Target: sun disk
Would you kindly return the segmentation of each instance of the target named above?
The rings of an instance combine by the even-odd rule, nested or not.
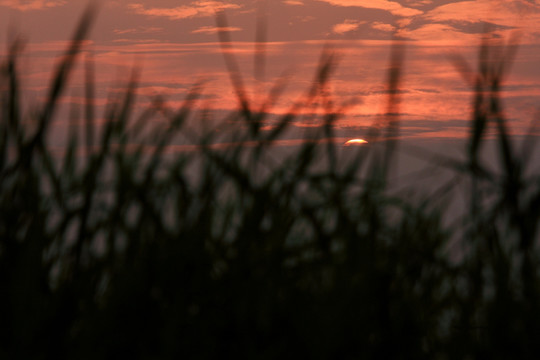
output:
[[[349,140],[343,145],[347,146],[358,145],[367,144],[368,142],[366,140],[362,139],[352,139],[350,140]]]

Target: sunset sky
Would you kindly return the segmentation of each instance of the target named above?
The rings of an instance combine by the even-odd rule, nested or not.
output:
[[[108,94],[125,81],[133,65],[142,68],[139,90],[141,104],[158,94],[165,94],[170,104],[179,104],[194,83],[201,79],[205,80],[203,104],[219,111],[236,108],[237,104],[219,46],[215,12],[224,10],[228,23],[228,32],[234,43],[233,48],[251,99],[257,103],[279,76],[285,76],[288,85],[282,99],[272,111],[276,114],[285,111],[309,88],[325,43],[337,52],[339,61],[331,82],[332,93],[338,103],[353,100],[357,101],[337,123],[339,134],[344,137],[360,137],[385,109],[385,79],[389,61],[389,50],[393,36],[405,45],[401,109],[404,137],[430,139],[463,137],[467,132],[470,115],[471,89],[452,63],[452,56],[458,54],[464,57],[474,70],[481,37],[485,31],[490,38],[507,43],[511,37],[519,38],[519,48],[511,71],[504,83],[505,112],[515,134],[523,134],[538,111],[540,89],[540,0],[486,0],[466,1],[444,0],[232,0],[228,1],[184,0],[113,0],[101,2],[97,19],[83,52],[94,54],[99,105],[105,105]],[[51,70],[65,47],[86,5],[87,1],[39,0],[0,0],[0,54],[5,55],[8,41],[21,34],[27,41],[21,65],[28,104],[37,103],[50,79]],[[263,13],[267,24],[266,67],[264,77],[254,78],[254,43],[258,17]],[[69,94],[74,102],[83,97],[83,75],[80,64],[71,83]]]

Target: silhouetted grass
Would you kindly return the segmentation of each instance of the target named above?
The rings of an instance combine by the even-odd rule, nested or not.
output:
[[[73,132],[62,157],[55,156],[45,143],[72,68],[95,14],[91,9],[84,16],[65,56],[61,60],[41,112],[32,117],[21,109],[17,62],[21,45],[15,41],[1,70],[0,173],[0,357],[8,359],[185,358],[375,358],[535,358],[538,352],[539,321],[537,227],[540,214],[540,183],[524,176],[533,138],[519,151],[508,132],[499,93],[517,43],[500,48],[484,42],[480,50],[478,71],[471,79],[475,94],[466,162],[444,161],[458,176],[470,181],[470,205],[458,230],[443,227],[444,210],[434,198],[415,202],[388,192],[388,172],[394,169],[399,128],[399,83],[404,49],[394,46],[389,75],[388,116],[370,138],[387,142],[383,149],[357,149],[352,160],[344,161],[333,140],[333,124],[347,106],[336,104],[326,88],[336,61],[330,49],[323,53],[315,79],[305,98],[298,102],[268,130],[262,126],[281,91],[279,82],[262,105],[252,104],[246,97],[238,65],[230,52],[224,52],[240,109],[227,120],[236,122],[233,138],[239,145],[216,149],[212,132],[199,136],[186,124],[197,105],[201,85],[195,85],[180,109],[171,109],[158,100],[137,119],[133,114],[137,84],[136,70],[120,101],[109,103],[102,130],[96,131],[92,58],[87,58],[84,142]],[[321,103],[324,110],[319,129],[297,149],[276,160],[276,144],[304,108]],[[488,127],[495,126],[500,164],[495,173],[479,157]],[[197,150],[166,156],[167,147],[180,134],[197,144]],[[461,260],[453,262],[447,247],[454,231],[463,235]],[[168,117],[168,126],[146,129],[144,124],[157,115]],[[265,29],[260,24],[257,57],[264,53]],[[457,57],[456,62],[468,77],[467,64]],[[225,32],[220,37],[224,49],[230,46]],[[226,26],[225,16],[218,15],[218,25]],[[36,126],[23,126],[29,115]],[[255,74],[263,77],[263,62]]]

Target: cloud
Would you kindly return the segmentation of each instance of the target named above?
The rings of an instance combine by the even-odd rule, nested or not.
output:
[[[334,33],[339,34],[343,34],[357,29],[361,24],[365,23],[365,22],[353,20],[345,20],[343,23],[337,24],[333,26],[332,31]]]
[[[305,4],[301,1],[297,0],[283,0],[282,2],[287,5],[299,6],[303,6]]]
[[[361,7],[366,8],[383,10],[388,11],[394,15],[407,17],[408,16],[413,16],[423,14],[423,12],[419,10],[411,8],[405,7],[396,2],[387,0],[319,0],[330,4],[335,6],[350,7]]]
[[[454,3],[442,5],[428,12],[424,18],[437,21],[448,21],[452,20],[469,21],[476,21],[480,19],[485,19],[486,16],[493,16],[493,14],[488,14],[489,9],[487,5],[484,1],[478,0],[480,1],[462,1]]]
[[[172,8],[147,8],[142,4],[138,3],[134,3],[127,5],[131,10],[138,14],[159,17],[166,17],[172,20],[175,20],[196,17],[212,16],[217,12],[229,9],[238,9],[242,7],[240,5],[218,1],[213,1],[199,0],[187,5],[180,6]]]
[[[450,21],[454,20],[461,21],[477,22],[480,21],[489,22],[501,25],[511,26],[520,24],[524,21],[530,20],[532,16],[536,20],[540,12],[540,5],[523,0],[476,0],[474,1],[463,1],[442,5],[430,11],[425,15],[426,19],[434,21]]]
[[[8,7],[22,11],[37,10],[65,5],[68,1],[60,0],[4,0],[0,0],[0,6]]]
[[[296,23],[304,23],[316,20],[316,17],[308,15],[304,16],[296,16],[292,18],[289,22],[289,25],[293,25]]]
[[[427,45],[427,44],[431,45],[435,44],[443,46],[473,44],[477,42],[478,38],[477,34],[470,34],[459,31],[454,27],[448,24],[434,23],[428,23],[416,29],[399,29],[397,33],[400,37],[406,38],[412,40],[420,41]]]
[[[385,23],[379,22],[375,22],[370,26],[374,29],[387,32],[391,32],[395,31],[395,27],[393,25]]]
[[[537,2],[533,2],[525,0],[477,0],[471,1],[467,0],[441,5],[427,12],[423,17],[424,20],[431,23],[446,24],[453,27],[455,32],[462,33],[469,33],[474,29],[470,24],[488,24],[492,25],[479,30],[486,30],[492,32],[498,31],[500,35],[505,36],[504,32],[509,32],[515,29],[519,29],[523,32],[523,36],[520,40],[521,43],[537,43],[539,39],[535,38],[535,33],[538,33],[538,25],[540,22],[540,4]]]
[[[163,40],[155,39],[133,39],[121,38],[119,39],[115,39],[111,41],[114,43],[120,44],[124,43],[143,44],[152,44],[161,43],[162,41]]]
[[[427,5],[429,5],[433,3],[433,0],[406,0],[407,5],[415,7]]]
[[[241,31],[242,29],[243,28],[235,27],[220,27],[204,26],[192,31],[191,32],[191,33],[196,34],[206,34],[210,35],[215,34],[219,32],[226,32]]]
[[[158,33],[163,31],[163,28],[159,27],[138,27],[140,28],[119,29],[114,29],[113,32],[118,35],[131,34],[149,34]]]

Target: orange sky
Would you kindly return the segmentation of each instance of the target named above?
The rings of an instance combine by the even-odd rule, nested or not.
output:
[[[504,42],[518,33],[520,46],[503,91],[505,110],[515,134],[523,133],[538,110],[540,89],[540,0],[486,0],[464,1],[440,0],[271,0],[267,1],[245,0],[216,1],[206,0],[112,0],[101,2],[98,17],[84,51],[92,53],[95,59],[99,106],[105,105],[108,94],[125,81],[132,66],[139,64],[142,68],[139,91],[141,104],[147,102],[156,94],[164,94],[171,104],[180,103],[191,86],[200,79],[204,79],[204,103],[217,111],[235,108],[237,104],[219,46],[215,12],[222,9],[227,16],[229,34],[234,42],[232,47],[251,99],[259,102],[261,95],[268,91],[279,76],[285,74],[288,84],[282,99],[271,111],[279,113],[289,108],[311,84],[323,46],[328,45],[338,54],[339,62],[330,84],[332,94],[338,103],[354,99],[358,102],[337,122],[338,136],[359,138],[385,109],[386,89],[385,81],[392,35],[404,44],[406,51],[401,92],[402,135],[409,138],[446,138],[461,137],[467,133],[470,115],[471,89],[450,60],[454,54],[461,54],[474,68],[482,32],[487,31],[490,38]],[[0,54],[5,54],[6,44],[16,34],[23,34],[28,42],[23,56],[24,82],[28,104],[36,103],[48,84],[55,60],[62,52],[86,4],[86,1],[44,0],[0,0]],[[263,12],[268,24],[265,77],[255,78],[253,64],[257,18]],[[69,93],[72,102],[80,101],[83,95],[83,77],[80,65],[72,80]],[[304,122],[297,127],[311,126]]]

